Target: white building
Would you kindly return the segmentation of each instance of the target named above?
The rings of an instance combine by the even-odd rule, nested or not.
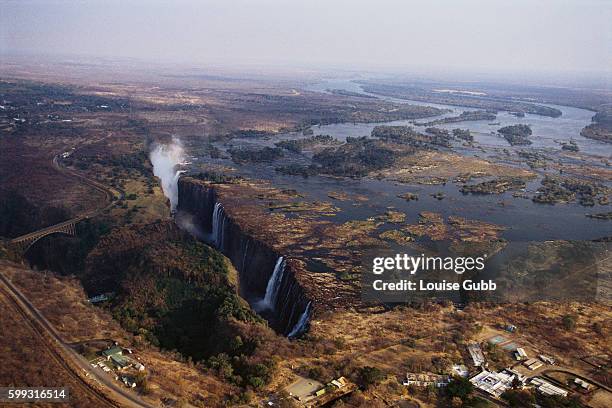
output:
[[[335,379],[331,381],[331,384],[335,386],[340,389],[341,388],[345,387],[347,385],[347,381],[345,377],[340,377],[337,379]]]
[[[475,366],[480,367],[478,366],[483,366],[485,363],[485,359],[481,348],[479,344],[475,343],[472,343],[467,346],[470,354],[473,360]]]
[[[523,363],[523,365],[533,371],[543,366],[543,363],[537,359],[535,358],[531,358]]]
[[[404,386],[408,386],[412,385],[420,387],[434,386],[438,388],[447,386],[451,378],[447,375],[427,374],[406,373],[406,379],[403,383]]]
[[[590,390],[591,386],[591,384],[577,377],[576,379],[575,377],[574,383],[579,386],[585,390]]]
[[[516,360],[520,360],[518,361],[524,360],[528,358],[528,356],[525,351],[522,347],[520,347],[516,349],[515,356]]]
[[[559,396],[567,397],[568,391],[554,385],[538,377],[536,377],[531,379],[531,384],[534,385],[537,390],[541,393],[548,396],[561,395]]]
[[[484,370],[469,380],[475,387],[484,391],[496,397],[498,397],[512,387],[512,383],[515,377],[513,374],[505,371],[497,373]]]
[[[544,355],[539,355],[539,358],[544,362],[548,364],[553,365],[555,364],[555,362],[554,358]]]
[[[453,373],[461,377],[467,378],[469,376],[469,372],[466,366],[464,365],[453,365],[452,368]]]

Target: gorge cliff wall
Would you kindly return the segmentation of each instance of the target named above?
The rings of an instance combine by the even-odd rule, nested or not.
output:
[[[256,304],[264,298],[268,284],[280,257],[286,255],[278,253],[270,244],[247,233],[223,206],[215,186],[190,177],[181,177],[178,182],[178,211],[190,214],[197,227],[203,230],[209,242],[229,258],[239,273],[240,293],[257,310]],[[284,270],[276,284],[278,291],[269,310],[262,314],[274,329],[286,335],[296,336],[305,332],[312,309],[312,304],[296,277],[295,263],[285,257]]]

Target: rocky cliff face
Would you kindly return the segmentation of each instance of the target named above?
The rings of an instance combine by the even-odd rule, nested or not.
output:
[[[241,295],[255,307],[265,296],[267,287],[278,260],[283,254],[279,254],[270,244],[254,238],[243,230],[239,224],[223,206],[219,199],[214,186],[189,177],[182,177],[178,183],[178,211],[191,214],[198,227],[206,233],[209,241],[230,259],[239,273]],[[305,329],[313,307],[295,276],[296,263],[289,258],[284,265],[284,270],[277,283],[277,292],[273,302],[267,310],[262,311],[262,316],[266,317],[273,328],[286,335],[300,335]]]

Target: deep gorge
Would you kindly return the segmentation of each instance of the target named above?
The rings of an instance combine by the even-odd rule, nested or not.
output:
[[[296,278],[294,268],[291,262],[287,261],[285,254],[280,254],[267,243],[255,238],[243,230],[236,220],[227,214],[218,198],[214,185],[207,185],[189,177],[181,177],[178,182],[178,211],[190,214],[197,226],[207,234],[208,241],[229,258],[239,274],[239,285],[240,295],[248,301],[269,323],[276,331],[290,337],[298,336],[306,330],[312,310],[312,303]],[[261,305],[265,299],[269,304]],[[266,294],[267,290],[275,292]]]

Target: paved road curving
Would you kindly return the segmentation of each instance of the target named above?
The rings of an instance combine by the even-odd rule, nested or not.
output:
[[[0,272],[0,287],[34,330],[40,335],[43,342],[62,366],[68,370],[78,383],[85,387],[87,392],[95,395],[103,406],[122,407],[151,408],[151,406],[143,401],[137,396],[124,389],[105,373],[96,372],[84,357],[75,352],[69,344],[64,342],[59,334],[52,325],[14,285]],[[103,193],[106,197],[106,204],[99,208],[88,211],[70,219],[54,225],[40,229],[10,240],[11,244],[34,238],[58,231],[67,226],[95,216],[111,208],[115,203],[115,197],[124,198],[125,194],[123,190],[116,188],[114,190],[96,181],[86,177],[62,166],[57,154],[53,159],[53,164],[57,171],[70,177],[76,178],[80,182],[89,186]],[[74,366],[78,367],[98,384],[112,395],[111,399],[91,385],[79,372],[74,370]],[[68,364],[65,360],[68,357],[73,365]],[[49,338],[55,341],[50,342]]]
[[[556,366],[552,366],[541,371],[541,374],[544,374],[554,372],[559,372],[569,374],[579,378],[583,380],[599,387],[611,393],[612,393],[612,388],[581,373],[575,370]]]
[[[57,171],[70,177],[76,178],[80,182],[93,188],[98,191],[102,192],[106,197],[107,204],[102,207],[92,210],[86,212],[63,222],[37,230],[9,240],[9,244],[15,244],[47,235],[56,232],[60,231],[66,227],[77,223],[85,219],[91,218],[111,208],[115,203],[114,197],[118,196],[122,200],[125,195],[124,191],[118,188],[112,189],[94,180],[92,180],[76,172],[66,168],[61,165],[58,154],[53,159],[53,164]]]

